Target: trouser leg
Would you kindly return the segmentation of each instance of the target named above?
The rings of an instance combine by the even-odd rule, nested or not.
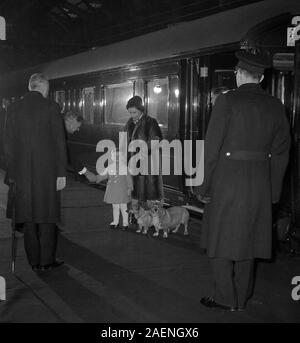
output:
[[[120,205],[122,216],[123,222],[123,226],[126,226],[124,227],[128,226],[128,219],[127,204],[122,204]]]
[[[119,223],[120,209],[120,205],[118,204],[113,204],[113,223],[110,225],[118,225]]]
[[[31,266],[35,266],[40,264],[40,249],[41,251],[39,236],[37,224],[33,223],[25,223],[24,226],[24,244],[27,257],[28,261]]]
[[[236,290],[237,297],[238,307],[243,308],[246,306],[247,300],[251,297],[253,289],[254,273],[254,261],[252,258],[251,260],[239,261],[235,262],[235,266],[234,268],[235,274],[234,278]]]
[[[57,237],[58,235],[57,228],[55,224],[39,224],[40,241],[41,251],[40,264],[43,266],[51,264],[56,260]]]
[[[214,300],[218,303],[223,305],[235,307],[236,305],[236,297],[234,284],[233,277],[233,261],[219,258],[211,258],[210,261],[213,273],[215,288]]]

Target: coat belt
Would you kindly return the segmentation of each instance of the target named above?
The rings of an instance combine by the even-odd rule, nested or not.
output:
[[[229,151],[225,153],[225,156],[229,159],[233,160],[250,161],[265,161],[271,158],[272,157],[271,153],[264,152],[250,151]]]

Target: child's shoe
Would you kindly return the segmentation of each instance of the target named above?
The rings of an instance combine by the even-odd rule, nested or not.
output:
[[[110,224],[109,229],[118,229],[119,227],[119,225],[117,224]]]

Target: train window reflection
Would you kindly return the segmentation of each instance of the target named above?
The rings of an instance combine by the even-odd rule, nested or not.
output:
[[[7,110],[10,104],[10,100],[8,99],[4,99],[6,98],[2,99],[2,109]]]
[[[60,105],[61,111],[62,112],[66,111],[65,110],[65,92],[64,90],[60,90],[55,92],[55,101]]]
[[[121,125],[125,124],[129,120],[129,115],[126,110],[126,105],[128,101],[133,95],[133,90],[134,86],[132,82],[126,83],[110,85],[106,86],[104,90],[105,102],[104,101],[105,107],[105,124]]]
[[[228,69],[217,69],[214,71],[213,80],[213,86],[214,88],[223,87],[227,87],[228,89],[232,89],[236,88],[236,78],[234,72],[234,70]]]
[[[169,96],[169,78],[162,78],[160,79],[156,79],[152,81],[147,82],[147,98],[148,102],[147,111],[149,115],[157,119],[160,126],[166,128],[168,127],[168,118]]]
[[[82,91],[82,99],[80,103],[81,111],[82,111],[82,115],[86,123],[94,124],[95,116],[94,112],[95,104],[95,91],[94,87],[87,87],[89,88],[84,88]]]

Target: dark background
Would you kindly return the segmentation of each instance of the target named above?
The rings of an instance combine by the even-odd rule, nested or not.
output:
[[[160,29],[178,22],[187,21],[249,3],[255,2],[259,0],[0,0],[0,15],[5,17],[7,25],[7,41],[0,41],[0,73],[4,73],[84,51],[94,47],[103,45],[126,39]]]

